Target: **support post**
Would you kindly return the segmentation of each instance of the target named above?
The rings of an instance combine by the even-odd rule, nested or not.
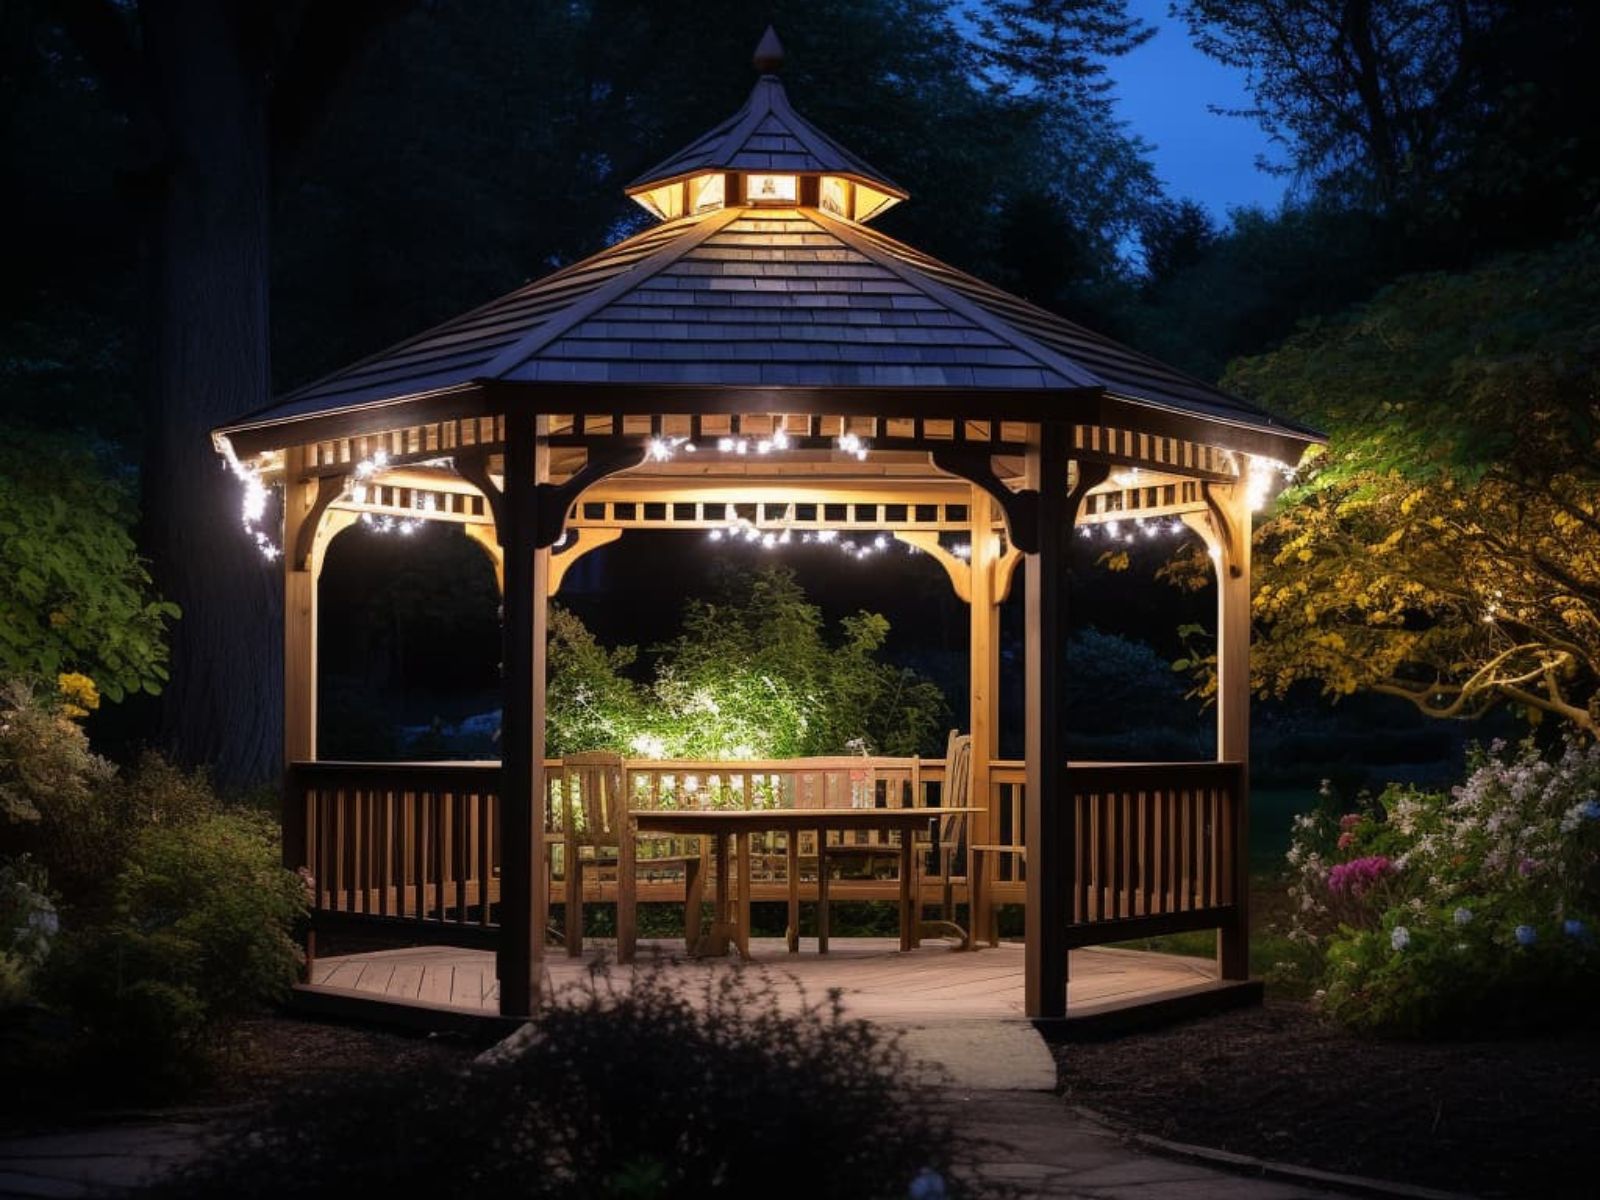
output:
[[[1217,759],[1240,763],[1234,822],[1232,864],[1235,923],[1218,931],[1218,969],[1223,980],[1249,979],[1249,763],[1251,591],[1251,515],[1247,498],[1248,489],[1243,481],[1232,485],[1208,485],[1214,517],[1227,529],[1217,548],[1218,608],[1217,673]]]
[[[1065,1017],[1068,976],[1067,931],[1072,855],[1066,842],[1073,827],[1067,809],[1066,760],[1061,717],[1063,634],[1065,622],[1066,558],[1072,530],[1067,478],[1071,428],[1056,421],[1030,427],[1026,487],[1037,491],[1037,546],[1027,553],[1025,612],[1025,699],[1026,769],[1025,842],[1028,849],[1025,928],[1025,1015],[1036,1020]]]
[[[502,833],[501,932],[497,961],[502,1016],[530,1016],[537,1002],[545,933],[533,914],[545,911],[547,875],[541,868],[546,851],[542,804],[546,789],[543,765],[549,549],[538,547],[536,488],[548,478],[548,449],[537,437],[539,419],[529,412],[513,410],[506,415],[504,492],[500,540],[504,555],[503,637],[504,641],[501,812]]]
[[[282,810],[282,862],[287,869],[296,870],[309,865],[307,800],[289,771],[290,764],[316,758],[317,660],[317,568],[321,555],[301,556],[293,551],[303,540],[305,530],[316,522],[317,480],[305,478],[306,455],[303,446],[287,449],[283,504],[283,566],[284,592],[283,615],[284,788]]]
[[[969,645],[969,727],[972,765],[971,802],[983,809],[973,820],[968,837],[973,844],[997,842],[1000,832],[994,815],[990,767],[998,752],[998,645],[999,641],[998,540],[993,527],[990,497],[974,485],[969,503],[970,524]],[[969,914],[970,921],[977,922],[977,914]],[[968,880],[969,899],[973,881]]]

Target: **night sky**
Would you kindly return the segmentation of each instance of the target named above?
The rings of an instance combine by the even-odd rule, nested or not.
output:
[[[1167,15],[1168,0],[1130,0],[1129,9],[1159,30],[1148,43],[1110,64],[1120,112],[1131,128],[1153,147],[1151,158],[1166,189],[1174,197],[1201,201],[1220,222],[1233,207],[1253,205],[1273,210],[1284,196],[1288,180],[1256,168],[1256,158],[1276,159],[1270,141],[1253,119],[1220,115],[1209,111],[1210,105],[1232,110],[1250,107],[1242,73],[1209,60],[1192,45],[1184,23]]]

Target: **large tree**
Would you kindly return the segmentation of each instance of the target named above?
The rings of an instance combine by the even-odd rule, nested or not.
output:
[[[1172,8],[1186,20],[1198,48],[1220,62],[1245,73],[1255,105],[1237,114],[1256,118],[1288,154],[1279,166],[1340,197],[1459,229],[1470,225],[1502,246],[1558,226],[1592,203],[1597,144],[1591,117],[1597,93],[1593,65],[1596,7],[1581,0],[1178,0]],[[1583,195],[1569,187],[1576,171],[1591,176]]]
[[[1274,352],[1238,362],[1224,384],[1275,409],[1324,424],[1331,444],[1258,528],[1253,673],[1260,692],[1280,696],[1300,681],[1313,680],[1334,697],[1362,690],[1403,697],[1431,716],[1470,717],[1509,703],[1535,719],[1548,716],[1600,737],[1600,329],[1600,246],[1589,238],[1534,254],[1504,257],[1468,274],[1430,274],[1404,279],[1359,309],[1299,333]],[[1209,562],[1196,555],[1176,568],[1196,583],[1209,576]]]
[[[270,396],[268,301],[271,189],[275,174],[312,122],[368,28],[394,5],[372,0],[343,5],[275,4],[265,0],[142,0],[136,5],[100,0],[62,0],[29,10],[19,25],[30,42],[64,29],[76,56],[123,118],[125,139],[115,164],[138,231],[144,267],[143,403],[141,407],[143,549],[149,554],[158,587],[184,614],[175,628],[161,739],[185,760],[210,764],[229,785],[260,780],[275,768],[279,741],[278,588],[238,529],[239,486],[222,471],[205,438],[208,428],[266,403]]]

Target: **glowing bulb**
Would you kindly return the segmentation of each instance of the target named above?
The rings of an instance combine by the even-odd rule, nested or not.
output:
[[[966,560],[970,560],[972,553],[972,546],[968,543],[958,543],[952,547],[952,552],[956,558]]]
[[[726,437],[718,439],[717,447],[719,451],[724,453],[731,452],[734,446],[733,439]]]

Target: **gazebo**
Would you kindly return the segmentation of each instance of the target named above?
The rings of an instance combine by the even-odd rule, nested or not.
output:
[[[835,539],[861,530],[917,546],[939,562],[970,611],[971,842],[1017,850],[989,856],[982,904],[1025,904],[1024,1012],[1035,1019],[1065,1016],[1069,949],[1182,930],[1217,929],[1220,978],[1248,977],[1247,887],[1250,510],[1280,468],[1293,465],[1319,436],[965,274],[870,228],[906,191],[794,112],[778,75],[783,53],[769,29],[755,56],[759,79],[742,110],[627,188],[657,223],[592,256],[296,391],[213,432],[215,445],[246,485],[245,524],[271,558],[281,552],[285,595],[285,863],[313,880],[313,929],[387,931],[408,940],[493,948],[502,1014],[526,1015],[537,1002],[546,935],[545,798],[558,763],[544,758],[547,608],[573,562],[631,530],[696,530],[763,539]],[[504,598],[502,761],[488,764],[319,763],[316,744],[317,576],[331,538],[355,523],[456,522],[493,557]],[[1204,539],[1217,566],[1217,762],[1122,764],[1068,763],[1061,722],[1066,555],[1075,527],[1127,536],[1180,523]],[[997,757],[998,612],[1021,567],[1025,597],[1025,761]],[[936,763],[906,766],[911,804],[926,804],[942,784]],[[629,762],[650,795],[684,765]],[[282,537],[262,528],[263,497],[282,486]],[[734,780],[784,766],[733,762],[700,766]],[[862,882],[859,895],[893,894],[894,882]]]

